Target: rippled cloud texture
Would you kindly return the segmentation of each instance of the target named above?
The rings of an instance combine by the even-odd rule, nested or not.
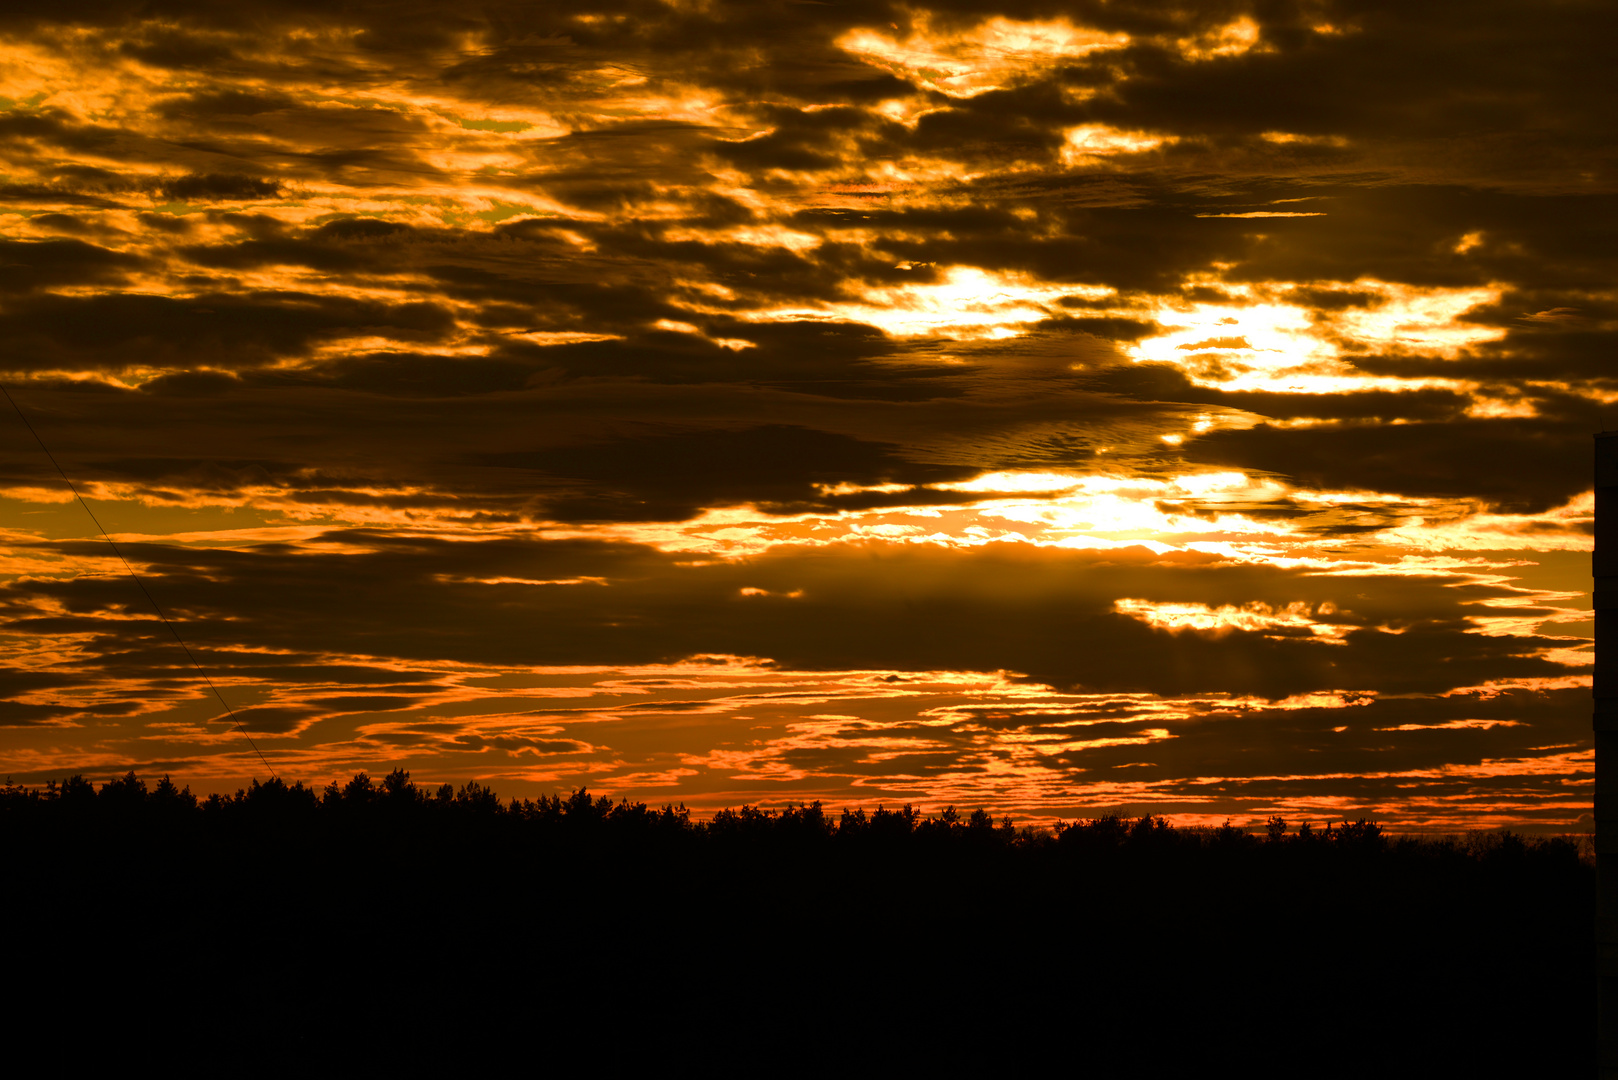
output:
[[[1600,3],[798,3],[16,3],[0,11],[0,372],[278,772],[316,780],[402,765],[424,781],[482,778],[506,795],[589,789],[650,802],[983,805],[1027,819],[1151,810],[1190,821],[1373,815],[1397,825],[1573,827],[1589,808],[1589,436],[1618,415],[1613,68],[1600,53],[1609,14]],[[15,416],[0,419],[1,766],[16,780],[166,770],[202,791],[234,788],[263,769]]]

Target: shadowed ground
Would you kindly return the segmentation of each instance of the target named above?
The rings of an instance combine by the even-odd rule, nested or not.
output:
[[[219,1066],[259,1061],[297,1068],[347,1055],[451,1054],[468,1063],[505,1048],[534,1070],[569,1062],[596,1071],[906,1071],[923,1067],[1032,1071],[1053,1057],[1074,1075],[1153,1076],[1236,1069],[1247,1075],[1578,1075],[1593,1067],[1593,872],[1569,840],[1386,838],[1368,822],[1257,837],[1234,830],[1179,830],[1159,819],[1100,819],[1041,835],[986,816],[922,818],[908,809],[830,818],[817,806],[774,812],[745,808],[696,823],[685,812],[573,796],[505,804],[477,784],[427,795],[397,772],[378,787],[365,778],[319,793],[277,781],[200,805],[165,782],[151,792],[131,776],[96,790],[78,779],[40,793],[6,788],[3,823],[10,876],[4,911],[31,994],[19,1030],[66,1032],[85,1047],[180,1047]]]

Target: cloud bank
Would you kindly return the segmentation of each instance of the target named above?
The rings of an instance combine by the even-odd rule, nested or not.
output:
[[[1047,819],[1118,807],[1205,819],[1370,813],[1407,825],[1572,827],[1589,809],[1589,435],[1613,417],[1615,89],[1596,50],[1600,5],[1136,4],[744,4],[713,1],[573,5],[11,4],[0,17],[0,375],[279,771],[317,777],[402,764],[427,780],[479,777],[518,795],[577,787],[699,807],[806,800],[979,805]],[[202,790],[243,783],[257,762],[15,417],[0,424],[0,541],[4,555],[0,760],[15,779],[167,769]]]

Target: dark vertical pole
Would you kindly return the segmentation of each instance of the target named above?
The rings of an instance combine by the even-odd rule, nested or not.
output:
[[[1595,759],[1594,809],[1598,892],[1596,935],[1599,1075],[1605,1080],[1618,1080],[1618,431],[1595,436],[1595,539],[1592,572],[1594,578],[1595,658],[1593,718]]]

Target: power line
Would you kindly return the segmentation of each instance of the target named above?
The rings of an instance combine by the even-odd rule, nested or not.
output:
[[[168,629],[198,674],[224,708],[240,732],[266,767],[273,779],[278,775],[223,696],[200,665],[178,631],[124,556],[71,480],[4,385],[0,383],[0,390],[85,511],[157,614],[160,620]]]

